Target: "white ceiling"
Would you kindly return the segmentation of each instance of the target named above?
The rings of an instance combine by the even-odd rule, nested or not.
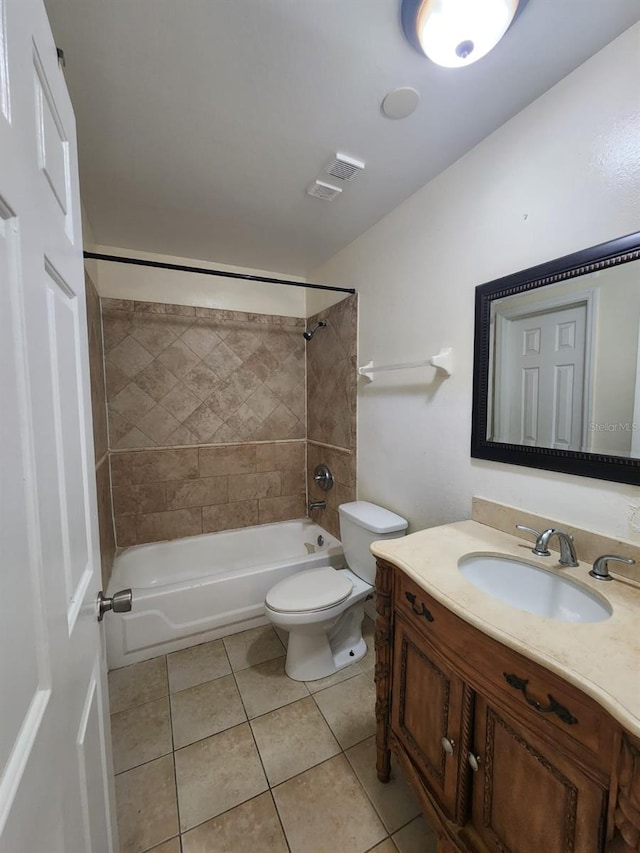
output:
[[[530,0],[500,45],[482,61],[463,69],[438,68],[408,45],[399,26],[399,0],[46,0],[57,44],[65,50],[67,79],[77,118],[83,200],[98,243],[304,275],[357,236],[640,18],[638,0]],[[366,161],[366,169],[335,202],[325,202],[306,196],[306,188],[336,149]],[[406,120],[392,121],[382,115],[379,103],[388,91],[403,84],[416,87],[423,97],[417,111]]]

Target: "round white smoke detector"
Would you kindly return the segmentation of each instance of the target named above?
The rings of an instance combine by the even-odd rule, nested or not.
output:
[[[420,93],[415,89],[411,87],[400,87],[389,92],[384,98],[382,102],[382,111],[388,118],[395,119],[399,119],[406,118],[414,112],[420,101]]]

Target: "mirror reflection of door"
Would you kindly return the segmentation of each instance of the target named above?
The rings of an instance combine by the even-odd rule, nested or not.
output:
[[[638,341],[636,378],[635,383],[634,408],[632,425],[631,448],[631,456],[634,458],[640,458],[640,330],[639,328]]]
[[[589,404],[590,340],[590,302],[588,298],[563,304],[524,306],[496,315],[496,373],[500,394],[495,403],[495,440],[512,444],[570,450],[580,450],[586,446]]]

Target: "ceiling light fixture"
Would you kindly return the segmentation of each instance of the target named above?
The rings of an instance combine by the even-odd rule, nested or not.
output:
[[[422,52],[436,64],[447,67],[459,67],[468,65],[482,58],[495,47],[511,25],[517,13],[524,7],[526,0],[402,0],[401,18],[405,34],[412,45]]]

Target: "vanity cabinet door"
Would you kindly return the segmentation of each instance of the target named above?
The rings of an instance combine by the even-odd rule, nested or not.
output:
[[[470,728],[472,694],[462,681],[450,671],[446,663],[430,644],[398,615],[396,619],[394,642],[394,676],[391,719],[392,732],[424,779],[427,787],[448,817],[459,823],[464,823],[467,809],[466,795],[468,772],[466,761]],[[467,723],[463,725],[465,715]]]
[[[606,792],[576,767],[575,762],[563,752],[559,744],[555,748],[535,736],[481,697],[476,696],[473,765],[478,767],[472,778],[472,826],[490,850],[505,853],[597,853],[603,849]]]

